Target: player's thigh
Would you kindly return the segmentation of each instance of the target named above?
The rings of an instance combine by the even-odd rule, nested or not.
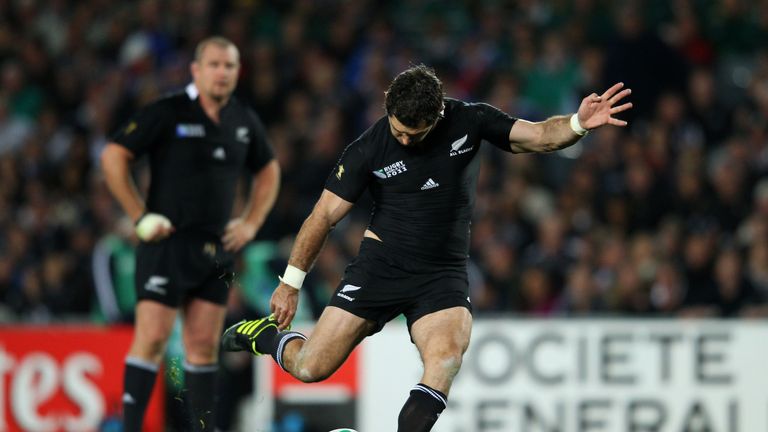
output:
[[[205,348],[209,346],[216,346],[223,330],[223,325],[226,312],[226,306],[199,298],[192,297],[185,303],[183,311],[183,339],[185,346],[190,348],[199,347]]]
[[[177,309],[156,301],[150,300],[140,300],[137,304],[135,310],[135,320],[134,343],[144,346],[152,344],[164,343],[170,337],[177,314]]]
[[[425,366],[431,361],[442,362],[449,358],[461,357],[468,347],[471,335],[472,315],[466,307],[458,306],[429,313],[415,321],[411,327],[411,337],[419,351]]]
[[[329,368],[334,370],[344,362],[351,352],[371,331],[375,325],[373,321],[362,318],[338,307],[328,306],[324,310],[310,336],[301,349],[301,357],[306,361],[315,363],[323,369]]]

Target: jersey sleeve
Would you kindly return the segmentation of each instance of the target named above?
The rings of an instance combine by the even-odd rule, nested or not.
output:
[[[257,115],[252,111],[250,111],[251,123],[251,127],[253,131],[252,137],[249,148],[246,162],[248,169],[252,172],[256,173],[274,158],[274,151],[267,137],[265,128]]]
[[[171,126],[169,115],[169,111],[160,100],[140,110],[125,124],[115,133],[110,140],[125,147],[129,150],[137,157],[142,155],[159,142],[163,136],[167,127]]]
[[[476,111],[477,119],[479,123],[479,129],[481,138],[489,142],[496,147],[506,151],[511,152],[509,137],[510,130],[517,119],[508,115],[494,106],[484,103],[472,104]]]
[[[326,181],[325,188],[348,202],[356,202],[361,195],[368,186],[371,179],[371,171],[369,167],[368,159],[363,150],[362,141],[359,139],[348,145],[336,165]]]

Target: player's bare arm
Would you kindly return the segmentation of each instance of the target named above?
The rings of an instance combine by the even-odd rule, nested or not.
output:
[[[124,147],[114,143],[108,143],[102,152],[101,157],[101,163],[107,185],[114,195],[126,213],[134,223],[140,218],[144,211],[144,205],[133,180],[130,171],[130,166],[134,158],[133,154]]]
[[[138,192],[136,185],[131,174],[130,167],[134,159],[132,152],[119,144],[109,142],[101,153],[101,162],[107,186],[126,213],[134,223],[138,223],[146,211],[144,203]],[[151,232],[139,236],[145,241],[155,241],[168,237],[174,230],[173,226],[169,223],[153,223]]]
[[[512,151],[516,153],[536,152],[536,153],[556,151],[572,145],[584,135],[576,132],[571,123],[571,116],[555,116],[541,122],[532,122],[521,119],[515,122],[510,131],[509,138]],[[631,93],[631,89],[623,89],[624,83],[617,83],[600,95],[593,93],[583,99],[577,112],[578,126],[586,131],[594,129],[607,124],[622,127],[628,123],[612,116],[632,108],[632,102],[627,102],[619,105],[618,103]]]
[[[321,250],[331,230],[353,207],[353,203],[346,201],[328,190],[324,190],[310,215],[304,222],[297,236],[291,252],[288,264],[306,272],[310,270]],[[270,307],[280,325],[280,331],[288,326],[294,317],[296,312],[298,301],[298,289],[281,282],[276,289],[271,298]]]
[[[228,223],[222,241],[224,249],[228,251],[237,252],[248,242],[253,239],[263,224],[277,197],[280,183],[280,169],[277,161],[273,160],[264,166],[259,172],[255,173],[252,180],[250,197],[243,216],[232,220]]]

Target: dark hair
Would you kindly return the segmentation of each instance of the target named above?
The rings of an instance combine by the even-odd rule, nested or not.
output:
[[[436,75],[433,69],[421,64],[412,67],[402,72],[394,79],[385,93],[385,109],[388,116],[393,116],[404,125],[411,128],[416,128],[421,126],[423,122],[429,125],[433,124],[439,117],[444,105],[442,83]]]

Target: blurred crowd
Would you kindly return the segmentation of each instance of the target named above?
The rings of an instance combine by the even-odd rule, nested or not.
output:
[[[749,0],[657,0],[616,2],[607,0],[451,0],[314,0],[280,1],[147,0],[123,2],[104,0],[0,0],[0,322],[65,320],[128,319],[117,307],[130,302],[118,294],[107,307],[97,294],[106,281],[130,287],[130,227],[104,185],[97,155],[112,133],[139,107],[190,82],[188,67],[195,44],[208,35],[222,34],[241,48],[242,74],[237,94],[252,105],[265,123],[284,174],[278,203],[256,240],[276,245],[263,261],[281,272],[286,248],[314,203],[341,150],[383,113],[383,91],[393,77],[412,63],[434,66],[450,97],[491,103],[512,115],[534,121],[575,111],[582,97],[620,81],[633,89],[629,128],[601,128],[565,151],[544,155],[509,155],[486,145],[472,227],[469,281],[477,317],[485,314],[758,317],[768,312],[768,2]],[[334,232],[311,277],[312,313],[317,313],[355,252],[371,210],[368,196]],[[250,287],[245,283],[233,295],[232,308],[244,307]],[[240,271],[247,275],[249,263],[243,260]]]

